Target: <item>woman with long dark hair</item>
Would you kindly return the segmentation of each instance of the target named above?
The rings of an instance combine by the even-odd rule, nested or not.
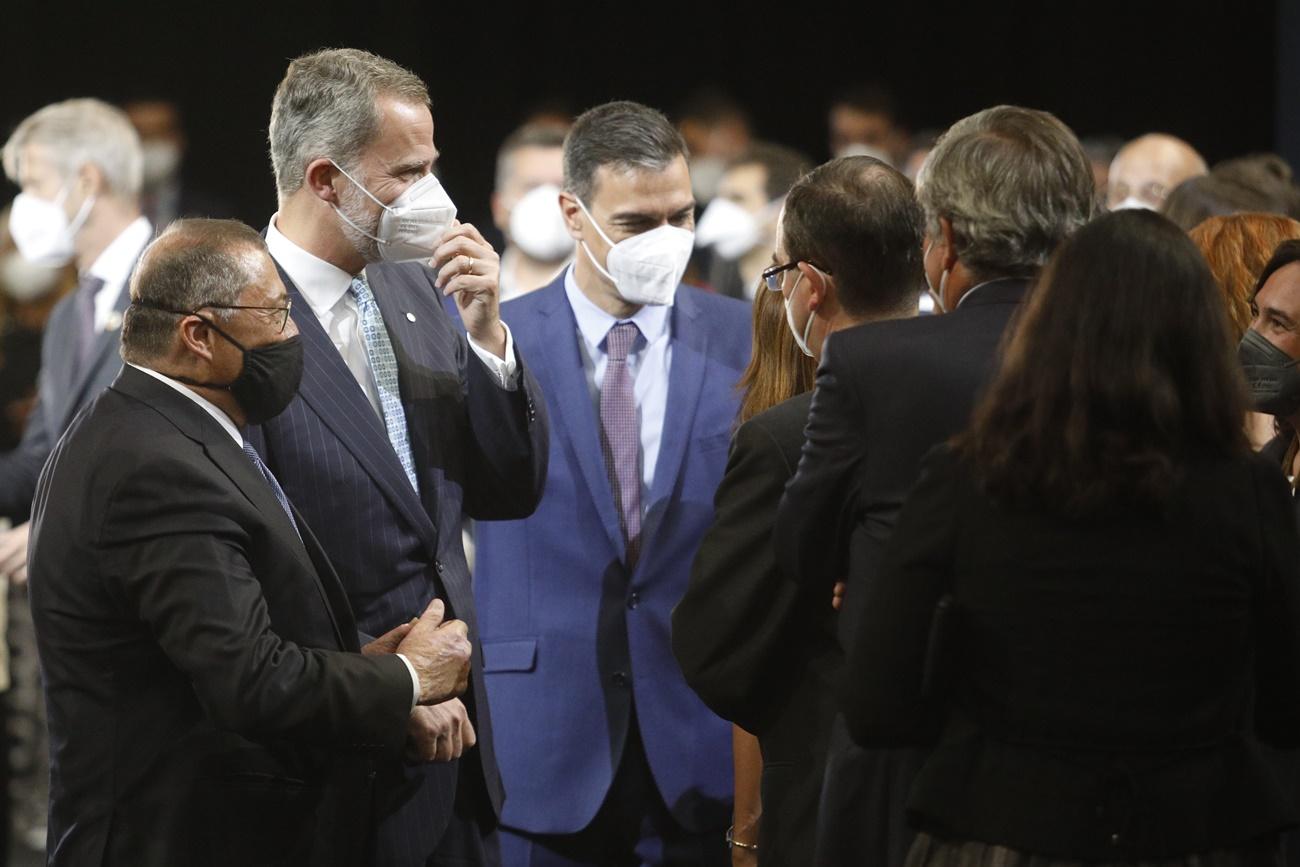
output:
[[[1259,739],[1287,747],[1300,743],[1300,549],[1283,479],[1275,466],[1250,452],[1241,427],[1246,399],[1220,291],[1195,246],[1172,223],[1153,213],[1126,211],[1100,217],[1063,244],[1041,276],[969,431],[928,459],[926,472],[904,508],[881,574],[872,577],[864,621],[846,666],[841,702],[854,738],[870,745],[925,741],[936,744],[910,793],[909,818],[920,831],[909,865],[1043,865],[1087,861],[1107,864],[1248,865],[1278,863],[1278,835],[1295,817],[1259,749]]]

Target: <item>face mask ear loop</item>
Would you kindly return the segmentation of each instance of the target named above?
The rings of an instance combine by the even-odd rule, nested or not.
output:
[[[385,210],[392,210],[386,205],[376,198],[366,187],[362,185],[332,159],[329,159],[330,163],[341,173],[358,189],[375,203]]]
[[[603,231],[580,198],[575,196],[574,200],[578,203],[580,208],[591,224],[612,251],[615,245]],[[581,239],[580,243],[590,262],[607,280],[617,285],[611,273],[603,266],[597,262],[585,239]]]

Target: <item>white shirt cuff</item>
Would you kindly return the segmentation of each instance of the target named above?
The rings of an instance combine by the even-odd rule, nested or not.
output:
[[[483,363],[493,374],[501,388],[511,391],[517,389],[518,375],[518,366],[516,360],[512,333],[503,320],[502,325],[506,332],[505,349],[505,359],[500,358],[476,343],[473,338],[467,335],[469,346]]]
[[[412,692],[411,711],[418,705],[420,692],[419,678],[412,664],[404,654],[398,653],[396,655],[406,666],[410,674],[412,681]]]

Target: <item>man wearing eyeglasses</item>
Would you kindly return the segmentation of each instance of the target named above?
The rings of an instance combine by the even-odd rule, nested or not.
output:
[[[817,813],[833,710],[832,681],[842,656],[834,631],[831,591],[807,594],[778,570],[772,538],[780,496],[797,464],[812,395],[810,390],[754,416],[736,431],[726,471],[715,500],[716,514],[695,558],[688,591],[673,613],[673,649],[689,683],[713,711],[759,736],[763,761],[761,817],[757,828],[748,827],[747,816],[736,815],[732,846],[758,853],[759,864],[795,867],[812,863]],[[766,290],[781,295],[795,342],[819,359],[826,336],[867,322],[907,317],[915,313],[921,275],[921,215],[910,181],[877,159],[853,155],[827,163],[795,182],[778,220],[772,264],[762,273]],[[796,358],[785,359],[793,371]]]
[[[235,221],[181,220],[174,223],[141,257],[123,327],[123,369],[113,383],[68,429],[42,474],[32,515],[31,599],[48,709],[52,760],[48,858],[51,865],[309,865],[352,867],[362,862],[369,832],[373,761],[401,754],[413,708],[449,700],[466,688],[470,650],[465,623],[444,619],[440,601],[362,650],[349,604],[318,540],[245,434],[246,426],[276,417],[294,398],[302,372],[301,338],[288,315],[287,293],[258,233]]]

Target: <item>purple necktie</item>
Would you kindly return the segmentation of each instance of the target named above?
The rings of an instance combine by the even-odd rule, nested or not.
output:
[[[602,450],[613,493],[619,509],[620,522],[626,544],[626,564],[630,570],[635,565],[639,552],[641,524],[641,477],[639,457],[639,434],[632,378],[627,366],[627,355],[640,332],[633,322],[619,322],[609,329],[605,342],[607,363],[600,391],[600,409]]]
[[[101,278],[87,274],[79,282],[75,296],[75,307],[77,312],[79,329],[76,359],[78,372],[83,372],[95,345],[96,332],[94,327],[95,297],[106,281]]]

